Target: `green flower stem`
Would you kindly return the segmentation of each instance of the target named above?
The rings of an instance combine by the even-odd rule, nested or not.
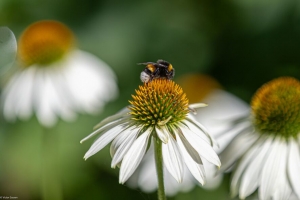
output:
[[[60,176],[60,162],[59,149],[57,146],[59,143],[58,139],[59,139],[57,134],[52,131],[51,130],[51,129],[44,128],[43,134],[42,149],[41,177],[42,179],[42,199],[45,200],[62,200],[63,198]]]
[[[156,167],[158,182],[158,199],[161,200],[166,200],[164,184],[163,173],[163,166],[162,149],[162,144],[161,140],[157,137],[156,136],[154,144],[155,152],[155,159]]]

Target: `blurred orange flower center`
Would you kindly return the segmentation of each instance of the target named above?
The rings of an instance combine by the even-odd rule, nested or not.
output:
[[[60,59],[73,47],[75,38],[73,34],[70,29],[63,24],[59,22],[49,20],[37,22],[29,26],[23,33],[20,38],[19,43],[19,57],[25,66],[29,66],[33,64],[47,65]]]

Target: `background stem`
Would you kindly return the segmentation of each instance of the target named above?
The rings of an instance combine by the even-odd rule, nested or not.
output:
[[[62,200],[63,198],[61,183],[60,168],[60,158],[58,145],[59,143],[58,139],[59,139],[56,133],[51,131],[50,129],[44,128],[42,147],[42,166],[41,164],[42,172],[42,199],[45,200]]]

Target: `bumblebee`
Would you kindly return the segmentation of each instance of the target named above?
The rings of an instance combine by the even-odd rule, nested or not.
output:
[[[156,62],[137,63],[140,65],[146,65],[145,69],[141,72],[140,77],[140,78],[143,83],[147,83],[153,80],[153,79],[162,78],[170,80],[174,77],[175,73],[175,69],[173,67],[169,62],[163,60],[159,60],[155,63]]]

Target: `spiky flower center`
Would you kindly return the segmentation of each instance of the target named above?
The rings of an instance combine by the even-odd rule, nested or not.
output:
[[[254,123],[256,128],[259,132],[263,134],[267,134],[278,135],[286,138],[295,137],[300,133],[300,82],[296,79],[289,77],[282,77],[271,81],[262,86],[256,93],[253,98],[251,103]]]
[[[156,79],[152,81],[141,86],[136,91],[136,95],[132,95],[133,100],[129,101],[131,105],[129,109],[131,110],[132,119],[145,126],[156,125],[161,125],[161,123],[166,123],[167,125],[174,124],[184,119],[189,112],[188,105],[188,100],[185,94],[179,85],[174,82],[170,80],[162,79]]]
[[[74,45],[74,38],[73,34],[70,29],[61,23],[56,21],[46,20],[37,22],[29,26],[23,33],[20,38],[19,43],[19,57],[25,66],[29,66],[33,64],[46,65],[54,62],[61,59]]]

